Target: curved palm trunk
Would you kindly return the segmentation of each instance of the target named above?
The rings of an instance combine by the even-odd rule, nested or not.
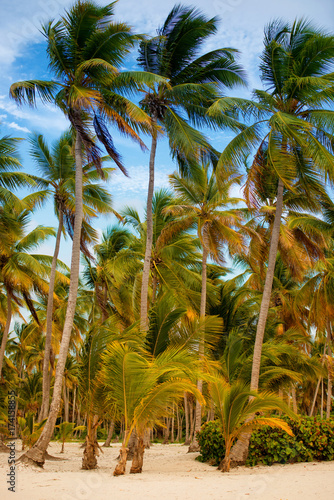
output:
[[[207,262],[208,252],[204,241],[203,247],[202,266],[202,284],[201,291],[200,314],[200,318],[202,321],[205,317],[206,311],[207,278]],[[195,426],[193,440],[189,447],[188,452],[196,452],[200,450],[196,434],[201,428],[202,414],[202,410],[201,405],[198,400],[196,400],[195,419]],[[200,360],[204,358],[205,340],[205,333],[203,329],[199,343],[199,356]],[[197,380],[197,389],[202,393],[203,380]]]
[[[147,202],[147,227],[146,242],[144,262],[141,291],[140,316],[140,326],[143,331],[147,331],[148,327],[148,292],[150,269],[151,258],[153,239],[153,223],[152,204],[154,189],[154,174],[155,158],[157,143],[157,136],[155,131],[152,136],[152,140],[149,165],[149,180]],[[156,117],[151,118],[155,124],[156,122]]]
[[[260,309],[259,318],[257,328],[254,348],[252,369],[250,389],[254,391],[258,390],[263,341],[269,308],[277,254],[280,231],[281,219],[283,208],[283,190],[284,186],[282,180],[279,178],[278,186],[275,217],[272,232],[269,252],[268,265],[263,293]],[[244,464],[247,458],[250,438],[251,434],[247,433],[242,435],[233,447],[230,454],[230,462],[231,466]]]
[[[111,441],[113,435],[115,423],[114,424],[114,420],[111,420],[110,423],[108,434],[107,438],[105,442],[102,446],[105,447],[110,447]]]
[[[50,390],[50,381],[49,372],[52,335],[52,318],[53,312],[54,292],[56,272],[57,261],[59,253],[60,243],[63,226],[63,214],[62,210],[59,210],[59,221],[55,247],[51,268],[50,277],[48,297],[47,307],[46,328],[45,347],[43,363],[43,376],[42,399],[41,409],[38,421],[40,422],[47,417],[49,408]]]
[[[129,450],[128,449],[126,445],[127,444],[129,431],[127,430],[126,430],[122,444],[122,448],[120,450],[120,458],[118,464],[117,464],[113,473],[114,476],[124,475],[126,470],[127,455]]]
[[[1,380],[2,369],[6,346],[9,332],[12,316],[12,312],[11,295],[7,288],[6,293],[7,291],[7,311],[6,324],[4,329],[3,334],[0,351],[0,378]]]
[[[35,445],[29,450],[25,454],[20,460],[31,461],[42,467],[44,464],[46,451],[52,435],[58,414],[61,400],[62,384],[64,371],[72,330],[76,304],[79,278],[80,250],[80,242],[83,213],[82,202],[82,143],[80,135],[77,132],[75,147],[76,172],[75,181],[75,221],[72,247],[71,268],[71,277],[66,314],[56,371],[53,395],[48,418],[41,434]]]
[[[313,399],[311,408],[309,412],[309,417],[312,417],[315,407],[319,389],[321,381],[321,377],[319,377],[316,388],[315,393]],[[326,352],[327,348],[327,342],[325,345],[321,363],[322,367],[324,365]]]

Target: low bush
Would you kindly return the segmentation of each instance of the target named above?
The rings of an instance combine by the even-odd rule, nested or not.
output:
[[[251,466],[259,464],[285,463],[300,462],[318,460],[334,460],[334,420],[327,421],[316,418],[304,417],[298,420],[292,420],[288,418],[284,418],[289,424],[295,436],[290,436],[285,432],[279,429],[266,426],[253,432],[250,440],[249,453],[247,464]],[[219,464],[225,454],[225,444],[221,431],[219,421],[205,423],[198,434],[198,439],[201,449],[200,461],[207,461],[215,465]]]

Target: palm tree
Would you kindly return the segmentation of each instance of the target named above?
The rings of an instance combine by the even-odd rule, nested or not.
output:
[[[221,190],[219,190],[214,172],[209,173],[209,165],[193,167],[191,177],[183,178],[176,174],[170,175],[170,181],[179,199],[166,210],[178,217],[175,224],[182,222],[183,226],[188,228],[196,225],[198,237],[202,247],[202,281],[200,307],[200,318],[204,320],[206,313],[207,289],[207,260],[210,255],[217,263],[222,264],[224,260],[223,247],[227,244],[231,253],[242,249],[242,236],[234,229],[240,222],[240,215],[237,210],[228,207],[237,203],[241,200],[230,198],[229,193],[230,189],[236,179],[226,177]],[[195,431],[199,431],[201,426],[201,408],[197,402]],[[204,332],[199,344],[199,355],[202,359],[204,355]],[[196,438],[188,451],[197,451],[198,445]],[[200,379],[197,386],[199,391],[202,391],[202,382]]]
[[[102,356],[103,367],[101,373],[101,382],[106,388],[106,402],[123,418],[125,433],[120,455],[120,461],[114,470],[114,475],[121,475],[125,473],[127,454],[127,447],[132,431],[136,430],[138,437],[138,454],[134,456],[134,460],[130,472],[137,473],[142,471],[144,447],[143,441],[144,431],[161,421],[162,417],[168,414],[174,403],[182,400],[185,391],[193,393],[203,401],[192,380],[196,377],[196,366],[191,355],[184,350],[169,348],[152,360],[138,342],[138,336],[129,341],[114,341],[110,343]]]
[[[83,149],[89,163],[93,163],[99,170],[101,167],[100,150],[91,136],[89,126],[92,122],[98,139],[121,170],[126,173],[106,125],[107,121],[116,124],[119,130],[144,145],[133,127],[150,127],[150,121],[146,114],[128,100],[116,92],[128,84],[129,77],[119,74],[117,68],[121,66],[123,58],[137,39],[126,24],[111,22],[114,3],[101,8],[88,1],[78,1],[58,22],[52,21],[42,28],[47,41],[47,50],[51,69],[57,77],[57,81],[45,81],[33,80],[12,84],[10,94],[20,104],[26,102],[31,105],[35,104],[37,94],[45,102],[55,102],[68,118],[75,132],[75,162],[76,166],[75,189],[75,214],[71,266],[71,279],[67,311],[57,366],[53,396],[49,416],[40,438],[34,447],[27,452],[25,459],[32,460],[43,466],[46,450],[52,435],[60,404],[62,385],[62,378],[70,340],[78,288],[81,232],[83,215],[82,201]]]
[[[59,254],[61,235],[65,228],[72,238],[75,215],[74,209],[75,203],[75,162],[72,152],[72,139],[70,133],[66,131],[53,146],[51,151],[42,135],[34,134],[30,139],[30,153],[43,177],[54,200],[54,207],[55,213],[58,218],[58,226],[54,253],[51,267],[47,308],[44,361],[43,366],[43,397],[41,411],[39,417],[41,422],[47,415],[49,407],[50,390],[49,383],[49,369],[51,349],[53,307],[57,260]],[[101,185],[96,183],[96,171],[93,165],[86,165],[83,169],[84,173],[83,182],[83,207],[85,224],[81,236],[81,250],[87,254],[87,242],[94,234],[94,230],[87,227],[90,219],[100,213],[113,212],[111,205],[111,197]],[[107,179],[110,169],[103,168],[104,179]]]
[[[218,169],[233,169],[233,165],[243,165],[245,157],[256,147],[256,152],[252,165],[248,173],[248,203],[256,203],[257,192],[269,168],[276,191],[275,217],[272,229],[267,270],[261,305],[254,350],[251,389],[257,391],[260,370],[261,350],[270,301],[283,208],[284,190],[298,193],[300,199],[306,197],[311,206],[316,201],[321,201],[323,175],[328,174],[332,179],[334,157],[331,143],[333,131],[333,111],[325,109],[334,98],[333,76],[329,72],[332,65],[334,53],[334,37],[323,33],[302,20],[289,25],[280,21],[273,21],[265,30],[264,49],[260,64],[261,78],[267,90],[254,90],[255,101],[235,98],[221,98],[211,108],[209,113],[213,114],[230,111],[244,115],[255,117],[256,121],[237,135],[224,150],[219,161]],[[315,193],[320,186],[320,197]]]
[[[58,438],[62,443],[62,447],[60,453],[64,453],[64,445],[67,440],[72,436],[73,432],[81,430],[85,430],[87,428],[84,426],[76,426],[75,423],[66,422],[62,422],[61,424],[54,426],[59,429],[59,438]]]
[[[289,435],[293,435],[292,431],[287,423],[277,418],[269,416],[257,416],[251,420],[248,418],[257,413],[279,409],[287,412],[290,416],[293,415],[279,397],[269,392],[259,394],[252,391],[244,384],[238,381],[230,385],[221,377],[217,374],[209,384],[210,394],[215,405],[215,411],[221,426],[221,430],[225,443],[225,456],[219,466],[223,473],[230,471],[231,460],[230,453],[234,442],[242,434],[265,425],[272,427],[277,427],[286,431]]]
[[[4,223],[7,227],[5,243],[1,245],[0,252],[0,280],[6,292],[7,300],[7,311],[6,324],[3,332],[0,353],[0,375],[1,377],[2,367],[10,325],[12,317],[12,302],[22,305],[22,299],[36,319],[36,312],[33,306],[32,295],[35,290],[45,294],[48,286],[46,279],[48,271],[47,263],[50,261],[47,256],[30,254],[30,252],[49,237],[55,234],[53,228],[39,226],[26,234],[25,230],[30,222],[31,209],[18,210],[17,206],[7,203],[0,207],[0,226]],[[22,201],[23,206],[30,206],[32,209],[46,193],[40,192],[26,197]],[[10,226],[7,222],[11,222]]]
[[[326,418],[329,419],[332,405],[332,367],[333,363],[332,358],[332,339],[333,341],[332,327],[334,319],[334,311],[332,297],[334,282],[334,267],[333,250],[331,249],[328,254],[326,259],[317,263],[312,274],[300,290],[300,296],[302,301],[306,300],[309,308],[309,323],[317,329],[317,333],[326,335],[327,362],[328,378],[327,397],[326,414]],[[315,402],[319,386],[318,381],[314,402]]]
[[[200,257],[198,253],[198,241],[193,235],[189,234],[188,227],[182,223],[174,224],[174,216],[165,210],[173,203],[173,197],[167,189],[162,189],[154,193],[152,201],[153,235],[151,257],[152,293],[148,294],[151,307],[158,298],[160,293],[164,294],[168,290],[173,293],[177,302],[182,289],[182,302],[195,310],[197,304],[197,299],[200,291],[199,282],[198,266]],[[140,220],[139,214],[133,209],[127,207],[121,212],[124,218],[136,231],[138,238],[133,239],[132,250],[137,253],[137,258],[144,259],[146,246],[147,224]],[[136,270],[133,265],[131,270],[127,270],[128,274],[134,274]],[[122,259],[122,266],[126,266]]]
[[[222,88],[226,87],[230,88],[237,84],[243,83],[243,73],[239,65],[235,64],[234,55],[237,51],[233,49],[218,49],[199,56],[200,51],[207,39],[217,32],[217,18],[208,19],[196,9],[177,5],[171,10],[162,28],[158,30],[157,37],[141,42],[138,61],[143,70],[168,78],[168,84],[163,83],[150,87],[142,101],[143,109],[149,113],[153,122],[159,124],[163,132],[168,136],[170,149],[173,157],[178,159],[184,171],[189,161],[197,161],[200,149],[213,151],[203,136],[190,125],[211,125],[212,121],[205,113],[207,107],[217,96]],[[149,167],[149,181],[147,201],[147,225],[146,242],[141,294],[141,305],[140,312],[141,328],[145,331],[148,327],[148,288],[153,237],[152,203],[154,188],[154,169],[158,135],[156,129],[152,135]],[[232,126],[233,119],[220,118],[220,124],[227,122]],[[183,117],[184,112],[188,118],[187,122]]]

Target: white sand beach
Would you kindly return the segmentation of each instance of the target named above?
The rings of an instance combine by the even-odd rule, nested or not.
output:
[[[18,463],[16,470],[17,481],[15,494],[7,490],[6,477],[8,471],[7,456],[4,452],[0,454],[0,500],[103,500],[107,499],[120,500],[132,498],[139,500],[221,500],[330,500],[334,498],[334,462],[303,463],[286,465],[260,466],[252,468],[241,467],[223,474],[214,467],[195,461],[196,454],[187,454],[187,448],[179,444],[167,445],[155,444],[145,452],[144,469],[142,474],[113,477],[112,473],[115,466],[120,444],[114,444],[99,457],[99,469],[92,471],[80,471],[82,452],[78,443],[66,443],[64,455],[59,453],[61,447],[60,443],[50,443],[49,451],[52,455],[66,459],[62,461],[47,461],[43,469],[34,468]]]

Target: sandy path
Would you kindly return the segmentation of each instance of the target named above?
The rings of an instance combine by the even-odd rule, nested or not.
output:
[[[49,448],[49,452],[56,456],[64,457],[68,460],[57,462],[46,461],[44,471],[19,464],[16,470],[17,479],[15,495],[7,490],[6,479],[8,468],[6,454],[0,453],[0,500],[106,500],[110,499],[117,500],[129,499],[142,500],[222,500],[334,500],[334,462],[328,462],[286,465],[275,465],[271,467],[261,466],[250,468],[241,467],[224,475],[214,467],[195,461],[195,454],[186,454],[187,448],[180,445],[164,445],[156,444],[145,452],[144,470],[141,475],[127,475],[116,478],[112,476],[120,445],[114,444],[110,449],[104,449],[104,453],[99,459],[99,469],[94,471],[80,471],[82,452],[77,443],[66,443],[64,455],[59,454],[60,447],[59,443],[52,443]]]

